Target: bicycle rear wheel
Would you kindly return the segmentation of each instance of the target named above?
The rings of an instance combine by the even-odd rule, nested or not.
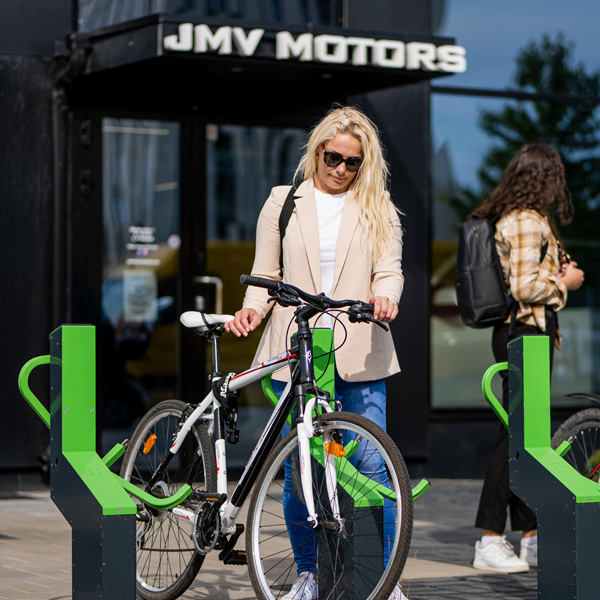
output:
[[[588,408],[580,411],[571,416],[561,425],[552,438],[551,447],[556,448],[565,440],[570,440],[571,448],[564,457],[578,472],[588,477],[600,463],[600,408]],[[591,477],[595,482],[600,482],[600,469]]]
[[[138,509],[136,520],[136,586],[138,595],[147,600],[172,600],[180,596],[190,585],[201,567],[204,557],[197,553],[191,536],[194,526],[190,521],[175,515],[169,510],[156,510],[135,499]],[[134,432],[124,457],[120,475],[145,490],[150,479],[168,452],[187,405],[179,400],[168,400],[158,404],[146,414]],[[149,492],[158,497],[170,496],[186,483],[196,490],[216,491],[216,470],[214,452],[206,427],[199,422],[189,433],[179,451],[169,464],[166,470]]]
[[[322,464],[324,454],[322,437],[314,438],[311,465],[313,480],[313,494],[319,520],[330,525],[313,530],[307,523],[297,457],[298,439],[295,429],[274,449],[258,477],[249,508],[246,536],[246,545],[250,578],[258,598],[264,600],[280,599],[289,592],[300,571],[308,570],[318,575],[319,600],[350,598],[361,600],[387,600],[405,565],[412,532],[412,496],[407,469],[399,451],[389,436],[371,421],[355,414],[342,412],[323,415],[322,432],[331,434],[344,448],[347,455],[336,459],[336,480],[334,496],[338,499],[344,527],[335,530]],[[375,472],[371,471],[374,464],[379,465]]]

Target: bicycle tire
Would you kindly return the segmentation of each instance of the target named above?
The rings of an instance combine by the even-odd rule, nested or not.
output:
[[[178,517],[168,510],[157,510],[146,506],[139,500],[134,498],[138,508],[136,523],[136,589],[139,596],[146,600],[172,600],[181,596],[194,580],[205,558],[196,552],[191,536],[194,525],[185,519]],[[158,404],[147,413],[135,430],[127,447],[120,473],[123,478],[145,489],[150,478],[164,458],[173,442],[173,436],[187,407],[186,403],[176,400],[167,400]],[[171,461],[161,480],[156,483],[151,492],[160,497],[170,496],[186,483],[190,484],[195,490],[216,491],[216,469],[214,451],[205,424],[197,423],[189,433],[179,452]],[[144,448],[151,435],[157,436],[151,448],[144,454]]]
[[[588,477],[600,463],[600,408],[588,408],[574,414],[561,425],[553,436],[551,442],[552,447],[556,448],[565,440],[571,440],[571,449],[563,456],[578,472]],[[596,482],[600,482],[600,470],[591,477]]]
[[[336,490],[344,523],[343,531],[333,533],[322,528],[315,535],[309,527],[313,555],[318,563],[315,570],[319,570],[319,599],[324,600],[346,597],[361,600],[387,600],[399,579],[405,564],[411,540],[413,516],[412,496],[408,473],[403,459],[394,442],[382,429],[366,418],[350,413],[341,412],[322,415],[322,430],[342,434],[342,445],[351,450],[349,439],[359,437],[357,448],[350,458],[337,459],[337,477]],[[295,428],[273,451],[259,474],[249,507],[246,535],[249,575],[257,597],[262,600],[277,600],[287,594],[296,578],[298,570],[288,532],[290,528],[307,527],[305,513],[295,522],[289,506],[302,498],[301,487],[297,481],[295,491],[284,493],[282,477],[287,459],[297,455],[298,439]],[[396,492],[397,500],[384,509],[377,499],[368,506],[365,501],[371,490],[378,485],[372,479],[359,477],[363,458],[378,453],[385,466],[389,488]],[[329,516],[328,500],[319,462],[313,453],[312,463],[314,496],[318,515]],[[388,561],[384,567],[382,534],[384,514],[389,526],[394,528],[388,539],[393,538]],[[292,489],[294,485],[293,466],[291,471]],[[289,508],[284,516],[284,504]]]

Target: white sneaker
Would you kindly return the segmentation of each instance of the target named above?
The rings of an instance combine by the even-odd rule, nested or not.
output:
[[[396,584],[396,585],[393,590],[388,599],[389,600],[408,600],[406,596],[402,592],[400,584]]]
[[[480,546],[480,540],[475,543],[475,554],[473,563],[473,567],[478,569],[487,570],[503,573],[517,573],[529,571],[529,564],[520,558],[515,554],[513,546],[507,541],[505,536],[500,536],[487,544],[483,549]]]
[[[318,600],[318,586],[313,574],[310,572],[302,572],[294,583],[290,592],[281,599],[283,600]]]
[[[528,563],[531,567],[538,567],[538,547],[537,543],[531,544],[526,543],[523,537],[521,541],[520,552],[520,559]]]

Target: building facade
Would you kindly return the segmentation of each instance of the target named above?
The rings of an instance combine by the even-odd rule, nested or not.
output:
[[[461,214],[449,200],[471,183],[487,144],[476,134],[479,103],[596,107],[592,88],[571,99],[549,91],[508,91],[501,75],[494,79],[476,63],[483,39],[464,44],[471,34],[469,2],[415,2],[342,0],[257,2],[60,0],[52,4],[31,0],[25,3],[0,2],[3,18],[0,25],[0,152],[4,251],[5,315],[3,362],[6,414],[0,451],[0,474],[13,484],[23,473],[38,473],[49,435],[20,397],[15,384],[20,367],[32,356],[47,354],[48,333],[62,323],[91,323],[97,327],[97,382],[99,445],[105,450],[128,436],[142,413],[161,399],[176,397],[192,402],[205,394],[207,354],[202,340],[178,325],[178,314],[188,309],[233,313],[241,304],[244,291],[237,279],[251,269],[257,215],[272,186],[290,182],[307,130],[335,103],[358,105],[380,126],[392,174],[391,195],[403,215],[405,292],[392,329],[403,372],[388,381],[388,427],[414,474],[479,476],[496,423],[476,391],[483,370],[492,363],[488,331],[469,331],[459,324],[452,296],[453,256]],[[563,360],[558,369],[557,391],[594,391],[594,247],[588,237],[578,254],[591,277],[586,297],[575,297]],[[230,452],[234,462],[248,453],[268,410],[257,388],[244,396],[239,420],[244,443]],[[223,341],[222,363],[233,372],[249,366],[258,337]],[[47,400],[47,376],[42,371],[31,378],[34,391]],[[569,379],[575,350],[586,378]],[[499,64],[510,65],[513,57],[505,54]],[[479,16],[480,30],[484,27],[487,8]]]

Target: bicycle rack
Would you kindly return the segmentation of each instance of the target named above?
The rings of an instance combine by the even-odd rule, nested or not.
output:
[[[191,488],[185,485],[173,496],[163,499],[155,498],[111,472],[109,468],[126,450],[118,443],[102,460],[96,452],[95,371],[95,327],[82,325],[74,326],[62,325],[50,335],[50,355],[34,358],[26,363],[19,374],[19,389],[27,402],[50,429],[51,437],[50,481],[52,499],[72,527],[72,599],[77,600],[97,600],[112,598],[135,600],[135,522],[136,506],[130,494],[157,508],[169,508],[178,504],[191,493]],[[31,391],[28,382],[29,375],[35,367],[50,363],[50,412],[45,408]]]
[[[373,482],[356,470],[348,460],[355,448],[355,442],[350,442],[346,447],[346,458],[336,458],[336,464],[340,461],[344,461],[344,467],[337,470],[339,484],[352,499],[355,513],[354,518],[349,520],[356,529],[360,528],[366,539],[372,539],[371,543],[359,548],[353,548],[342,542],[337,541],[337,551],[336,564],[332,564],[328,558],[329,554],[321,544],[325,543],[320,536],[318,546],[319,597],[331,597],[331,590],[335,588],[340,597],[344,596],[343,588],[351,593],[348,597],[368,596],[377,580],[369,581],[369,574],[363,572],[355,577],[355,564],[364,564],[364,558],[357,560],[357,555],[368,556],[375,575],[383,568],[383,533],[381,512],[384,506],[385,499],[395,502],[395,492],[382,485],[373,486]],[[334,397],[335,368],[334,355],[330,354],[333,346],[332,330],[324,328],[314,328],[313,333],[313,348],[315,376],[321,389],[330,393]],[[271,386],[271,374],[262,379],[263,392],[274,406],[278,399]],[[324,467],[323,447],[311,440],[311,454]],[[412,491],[413,498],[419,497],[430,487],[430,483],[423,478]],[[333,578],[341,576],[342,585]],[[291,418],[288,418],[288,425],[292,425]],[[379,563],[379,569],[374,567]]]
[[[509,430],[509,461],[511,489],[537,514],[538,528],[538,600],[593,600],[598,598],[597,557],[595,552],[600,534],[600,486],[579,473],[561,457],[569,450],[569,443],[563,443],[557,450],[551,449],[549,341],[548,336],[524,336],[511,342],[508,347],[508,363],[499,363],[487,369],[482,381],[482,389],[485,397],[501,421]],[[509,398],[509,415],[491,391],[491,380],[494,374],[508,368]]]

